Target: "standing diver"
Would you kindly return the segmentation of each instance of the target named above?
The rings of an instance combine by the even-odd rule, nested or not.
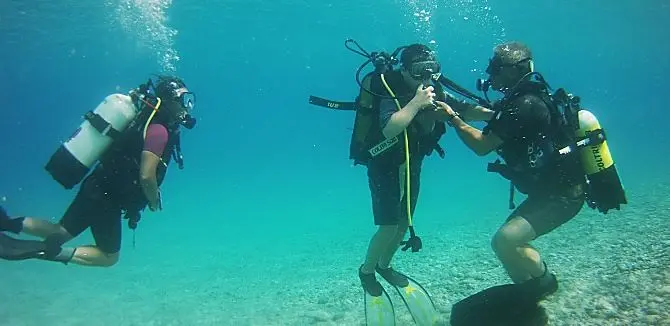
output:
[[[365,294],[366,324],[395,324],[394,310],[388,295],[376,278],[376,272],[396,289],[418,325],[433,325],[437,320],[438,314],[428,293],[418,282],[391,267],[391,261],[400,246],[404,252],[411,248],[412,252],[418,252],[423,245],[413,230],[412,219],[419,193],[421,173],[424,158],[436,151],[443,157],[443,152],[438,143],[446,129],[442,120],[450,117],[434,105],[435,100],[447,101],[467,119],[482,120],[491,116],[491,111],[482,107],[458,101],[442,90],[441,85],[437,81],[440,75],[440,65],[433,51],[424,44],[414,44],[404,47],[399,62],[401,68],[368,74],[363,80],[356,104],[356,115],[350,153],[356,164],[367,166],[368,183],[371,194],[374,223],[378,228],[369,243],[365,260],[357,271]],[[402,241],[409,228],[410,236],[407,241]]]

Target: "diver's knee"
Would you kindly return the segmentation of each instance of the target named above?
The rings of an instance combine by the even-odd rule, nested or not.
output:
[[[491,242],[491,246],[493,250],[497,253],[507,251],[515,247],[514,235],[507,229],[503,227],[496,232],[492,238]]]
[[[61,224],[56,224],[57,228],[58,228],[58,232],[57,233],[62,235],[65,236],[67,236],[66,235],[71,237],[71,236],[68,230]]]
[[[501,237],[499,234],[500,231],[497,231],[493,236],[491,239],[490,245],[493,251],[497,253],[501,250],[500,249],[502,241],[500,238]]]
[[[52,246],[59,247],[69,241],[73,238],[71,234],[61,225],[58,225],[58,227],[54,232],[47,236],[44,240],[47,244]]]
[[[119,260],[119,252],[110,254],[104,253],[104,258],[101,260],[100,265],[102,267],[111,267],[117,264]]]

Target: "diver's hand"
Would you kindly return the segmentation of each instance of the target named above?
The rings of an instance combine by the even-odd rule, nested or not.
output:
[[[158,204],[151,203],[150,202],[148,206],[150,210],[150,211],[155,212],[160,209]]]
[[[443,102],[439,101],[435,101],[436,106],[437,104],[437,108],[435,111],[434,118],[435,116],[436,120],[449,122],[453,119],[459,115],[447,104]]]
[[[433,86],[429,86],[424,88],[424,84],[418,85],[415,95],[415,97],[411,100],[420,110],[429,107],[433,107],[435,95]]]
[[[160,189],[159,191],[158,189],[157,200],[156,202],[149,202],[149,207],[150,211],[155,212],[161,210],[162,210],[162,201]]]

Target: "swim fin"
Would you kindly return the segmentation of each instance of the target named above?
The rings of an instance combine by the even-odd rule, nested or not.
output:
[[[0,206],[0,232],[8,231],[17,234],[21,232],[23,225],[24,217],[12,218],[8,215],[4,207]]]
[[[40,258],[46,255],[47,251],[47,246],[44,241],[16,239],[6,235],[0,231],[0,258],[7,260],[23,260],[35,258]]]
[[[548,321],[548,317],[544,309],[538,303],[540,298],[535,293],[529,292],[527,287],[522,284],[505,284],[491,287],[470,296],[454,304],[452,307],[450,319],[451,326],[486,326],[490,325],[501,326],[536,326],[547,325]]]
[[[395,311],[390,297],[384,288],[376,279],[374,274],[363,274],[359,267],[359,276],[364,292],[364,300],[366,325],[370,326],[374,325],[395,326]]]
[[[395,287],[398,293],[407,307],[416,325],[434,325],[438,322],[439,314],[428,292],[415,280],[410,277],[399,272],[391,268],[383,269],[377,266],[376,270],[388,283]]]

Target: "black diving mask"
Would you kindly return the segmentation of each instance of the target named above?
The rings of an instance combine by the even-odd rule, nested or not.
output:
[[[478,91],[487,92],[491,85],[491,77],[499,73],[505,65],[504,65],[502,61],[499,57],[489,58],[489,63],[485,71],[489,75],[489,79],[480,79],[482,78],[476,80],[476,88]]]
[[[496,57],[489,59],[489,63],[486,69],[486,73],[490,76],[487,80],[479,79],[477,80],[476,85],[477,90],[485,92],[488,91],[491,85],[491,77],[500,74],[503,68],[508,67],[513,67],[525,62],[533,59],[529,57],[524,58],[512,63],[504,63],[500,57]]]
[[[196,123],[196,119],[191,115],[191,111],[192,111],[195,105],[196,98],[195,93],[188,91],[182,91],[185,89],[183,88],[173,90],[173,96],[170,102],[179,107],[180,113],[178,116],[178,123],[188,129],[192,129]]]
[[[436,61],[424,61],[414,62],[406,68],[408,72],[413,79],[419,80],[438,79],[440,75],[440,64]]]
[[[193,109],[195,105],[196,99],[195,93],[189,91],[179,92],[179,90],[175,90],[175,95],[173,100],[176,104],[180,105],[184,112],[180,122],[181,125],[188,129],[192,129],[196,124],[196,120],[190,113]]]
[[[495,57],[490,59],[489,58],[489,63],[486,69],[486,73],[490,75],[490,76],[499,74],[503,68],[508,67],[513,67],[525,62],[533,59],[529,57],[523,58],[515,62],[511,63],[504,63],[500,57]]]

